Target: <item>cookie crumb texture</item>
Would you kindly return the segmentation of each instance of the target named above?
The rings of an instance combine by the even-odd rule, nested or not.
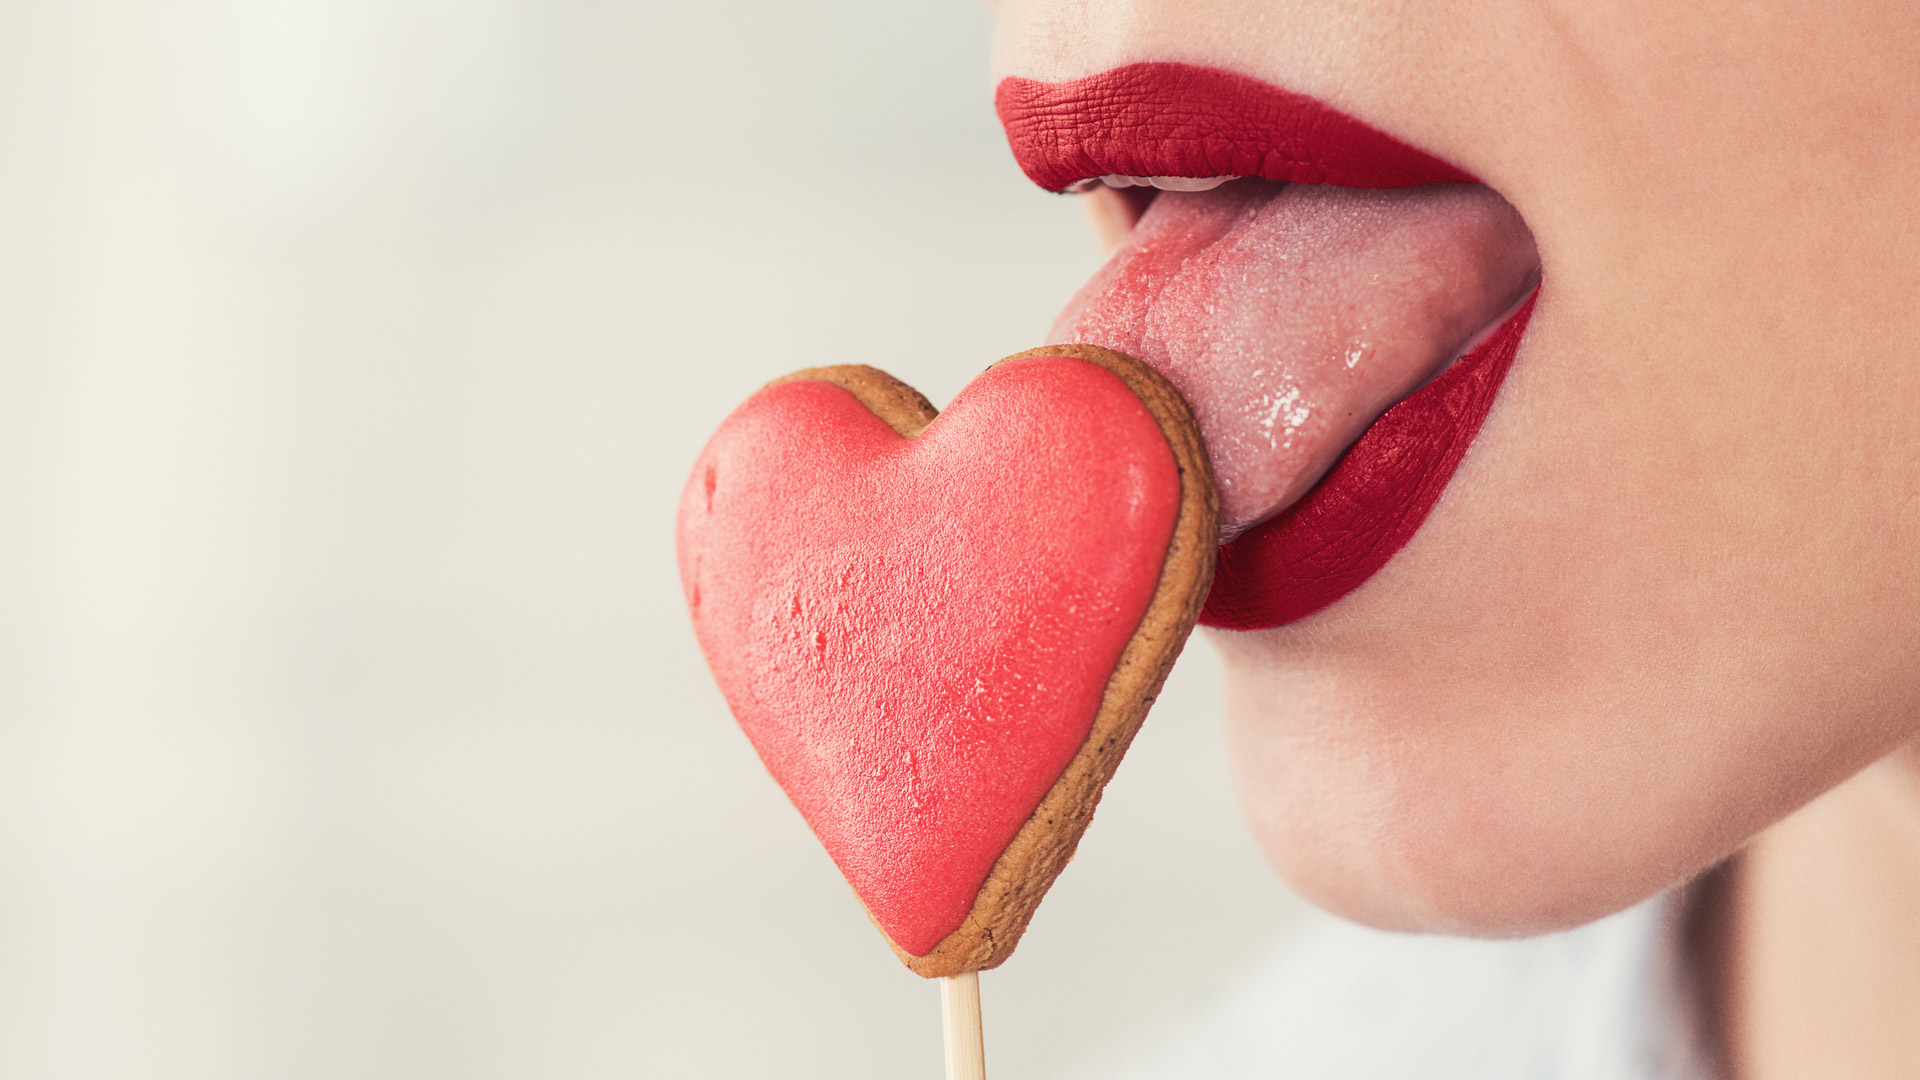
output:
[[[995,966],[1010,954],[1039,900],[1071,855],[1101,793],[1191,628],[1212,571],[1215,508],[1206,460],[1183,402],[1144,365],[1091,346],[1056,346],[991,367],[941,415],[909,387],[870,367],[813,368],[769,385],[728,418],[697,460],[680,505],[678,549],[684,591],[704,653],[739,724],[905,963],[929,977]]]

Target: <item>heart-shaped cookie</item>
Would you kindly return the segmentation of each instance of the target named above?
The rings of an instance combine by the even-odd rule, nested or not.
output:
[[[736,719],[904,962],[921,975],[938,976],[992,967],[1009,956],[1039,900],[1070,857],[1109,779],[1190,632],[1210,582],[1216,547],[1215,489],[1195,423],[1180,396],[1152,369],[1110,350],[1071,344],[1026,352],[989,368],[940,415],[913,389],[872,368],[853,366],[805,370],[766,386],[725,421],[697,460],[679,508],[678,549],[683,586],[701,646]]]

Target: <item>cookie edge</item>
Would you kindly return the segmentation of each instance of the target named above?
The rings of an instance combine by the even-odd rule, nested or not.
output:
[[[923,977],[939,978],[997,967],[1011,956],[1042,899],[1072,858],[1104,792],[1192,632],[1212,582],[1217,554],[1218,498],[1210,463],[1189,405],[1166,378],[1146,364],[1120,352],[1093,345],[1067,344],[1030,349],[1004,358],[987,369],[1020,359],[1062,357],[1093,363],[1118,377],[1156,422],[1173,453],[1180,484],[1180,503],[1154,595],[1108,680],[1088,735],[1032,814],[994,862],[962,924],[922,956],[906,951],[866,912],[888,945],[908,968]],[[836,365],[800,370],[767,383],[766,387],[805,379],[839,386],[904,438],[918,437],[940,412],[911,385],[868,365]]]
[[[921,393],[908,384],[879,369],[866,365],[835,365],[804,369],[770,381],[761,390],[785,383],[799,381],[822,381],[838,387],[853,395],[868,411],[889,424],[900,436],[907,438],[917,437],[940,413]]]

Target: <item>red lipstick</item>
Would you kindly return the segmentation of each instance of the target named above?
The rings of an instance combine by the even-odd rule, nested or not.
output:
[[[1144,176],[1250,176],[1297,183],[1376,188],[1475,181],[1471,175],[1306,96],[1236,73],[1184,63],[1136,63],[1060,84],[1008,77],[996,88],[995,105],[1021,170],[1040,187],[1060,192],[1081,181],[1109,174]]]

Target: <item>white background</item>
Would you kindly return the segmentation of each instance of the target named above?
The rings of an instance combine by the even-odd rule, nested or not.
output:
[[[943,401],[990,360],[1029,346],[1100,257],[1072,201],[1033,190],[1013,167],[990,112],[987,15],[967,0],[694,3],[485,0],[0,0],[0,1074],[11,1078],[928,1077],[940,1074],[936,990],[898,966],[727,717],[688,632],[671,554],[671,516],[685,468],[723,414],[766,378],[810,364],[873,362]],[[985,979],[989,1060],[998,1079],[1049,1075],[1124,1032],[1150,1031],[1280,933],[1299,910],[1244,837],[1226,782],[1214,654],[1196,642],[1117,780],[1093,830],[1012,962]]]

